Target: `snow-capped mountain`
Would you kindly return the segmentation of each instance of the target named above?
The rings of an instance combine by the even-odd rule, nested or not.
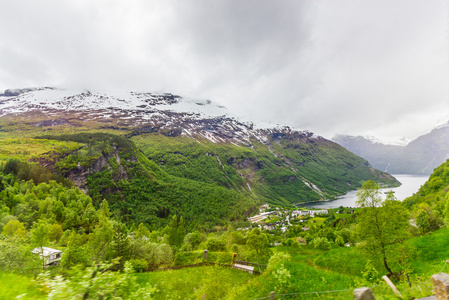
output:
[[[136,161],[138,156],[144,155],[173,176],[234,189],[240,193],[247,193],[279,203],[293,203],[332,198],[360,186],[360,181],[373,179],[390,186],[399,184],[391,175],[373,169],[366,161],[333,142],[307,131],[295,130],[287,126],[269,128],[242,120],[222,106],[211,101],[186,98],[168,93],[130,92],[101,92],[47,88],[7,90],[0,95],[0,128],[6,137],[26,136],[42,139],[62,139],[86,142],[86,137],[100,133],[111,135],[113,140],[122,139],[140,149],[131,161]],[[76,169],[65,169],[60,175],[73,179],[79,187],[87,189],[88,177],[101,171],[112,158],[110,152],[102,152],[101,157],[92,157],[89,161],[68,164]],[[80,159],[94,150],[90,149],[79,154],[71,153],[72,160]],[[120,150],[118,144],[114,148],[117,163],[121,161],[118,157]],[[56,154],[47,154],[57,161],[66,159]],[[51,166],[57,163],[43,160],[41,164]],[[122,180],[128,177],[120,172]],[[146,164],[141,156],[140,163]],[[110,164],[108,170],[115,170]]]
[[[363,136],[364,139],[371,141],[371,143],[375,144],[379,144],[397,146],[405,146],[411,141],[403,137],[385,137],[367,136]]]
[[[251,137],[255,137],[262,141],[266,141],[266,134],[272,132],[299,132],[286,126],[268,129],[250,122],[240,121],[239,117],[220,105],[214,103],[210,100],[202,100],[186,98],[168,93],[128,92],[119,92],[109,93],[74,90],[45,87],[9,90],[0,95],[0,116],[26,116],[38,112],[52,119],[41,122],[36,122],[36,126],[46,126],[76,123],[80,121],[92,121],[101,122],[104,129],[108,126],[120,126],[135,127],[138,132],[150,132],[161,131],[172,136],[183,135],[203,137],[213,142],[218,142],[231,139],[232,142],[248,144]],[[306,130],[300,133],[310,138],[321,138]]]

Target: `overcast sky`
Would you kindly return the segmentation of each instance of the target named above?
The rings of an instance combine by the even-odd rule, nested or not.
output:
[[[329,138],[336,133],[388,136],[402,136],[414,138],[449,120],[449,38],[448,3],[444,0],[247,0],[131,0],[3,0],[0,12],[0,89],[43,86],[170,92],[185,96],[210,99],[250,118],[310,130]]]

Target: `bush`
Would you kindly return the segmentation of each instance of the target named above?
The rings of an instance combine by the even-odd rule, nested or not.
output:
[[[207,247],[208,251],[212,251],[216,252],[219,251],[224,251],[226,247],[226,242],[217,238],[209,238],[207,241]]]
[[[140,273],[148,269],[148,265],[147,261],[146,261],[142,259],[132,259],[127,262],[129,262],[136,273]]]
[[[310,244],[313,240],[313,236],[308,233],[304,238],[307,244]]]
[[[335,244],[336,244],[341,247],[344,246],[345,243],[343,238],[342,238],[339,234],[335,240]]]
[[[325,238],[318,237],[313,240],[314,247],[321,250],[330,250],[331,247],[329,241]]]

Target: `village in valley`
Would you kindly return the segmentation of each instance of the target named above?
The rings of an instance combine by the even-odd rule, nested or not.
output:
[[[268,230],[273,230],[279,228],[283,232],[287,231],[289,226],[292,226],[291,222],[298,222],[303,224],[302,230],[306,231],[310,230],[307,224],[310,220],[310,222],[314,222],[313,218],[317,216],[323,215],[327,215],[329,213],[328,210],[308,210],[302,209],[294,210],[290,210],[277,207],[273,206],[271,208],[269,204],[265,204],[259,207],[259,214],[249,218],[249,222],[257,224],[262,228]]]
[[[272,206],[266,203],[259,207],[259,214],[248,218],[248,220],[252,223],[252,227],[259,227],[266,230],[272,230],[279,229],[283,232],[286,232],[290,226],[297,225],[302,225],[301,229],[304,231],[309,231],[309,223],[321,223],[320,221],[329,215],[329,210],[325,209],[307,209],[303,208],[295,209],[288,209]],[[343,213],[354,213],[353,208],[340,208],[334,212],[338,214]]]

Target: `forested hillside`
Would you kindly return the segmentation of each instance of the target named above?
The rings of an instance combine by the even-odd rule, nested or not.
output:
[[[307,131],[297,131],[288,127],[276,128],[256,128],[254,124],[241,122],[229,115],[225,108],[208,101],[190,100],[171,94],[131,93],[118,96],[85,91],[81,92],[49,88],[19,90],[14,94],[1,94],[0,141],[5,145],[0,151],[0,157],[5,163],[10,159],[17,159],[31,165],[39,165],[52,174],[69,180],[93,199],[93,204],[97,209],[103,199],[108,201],[113,214],[122,221],[137,224],[143,222],[152,228],[164,227],[173,215],[182,215],[188,227],[223,225],[230,221],[243,221],[251,212],[257,203],[269,203],[287,206],[312,201],[331,199],[361,186],[364,181],[372,179],[385,186],[394,186],[399,184],[392,176],[374,169],[367,162],[334,143]]]
[[[374,169],[366,161],[332,142],[306,131],[297,131],[287,127],[266,129],[257,128],[228,117],[205,117],[200,114],[161,110],[159,106],[182,105],[180,96],[168,95],[134,95],[146,108],[100,108],[89,103],[89,109],[84,107],[86,99],[116,103],[104,96],[90,93],[68,96],[48,104],[36,98],[30,105],[27,99],[35,96],[31,90],[8,98],[1,105],[20,104],[20,111],[0,116],[0,265],[2,286],[10,285],[13,279],[24,282],[32,277],[37,280],[24,287],[29,298],[67,299],[77,292],[88,300],[90,294],[103,293],[130,299],[154,298],[161,299],[172,298],[193,299],[205,294],[212,298],[251,298],[273,289],[277,292],[300,291],[297,287],[306,285],[311,289],[324,289],[327,283],[307,283],[311,277],[334,281],[333,288],[353,287],[358,276],[319,270],[317,258],[331,249],[340,253],[345,242],[354,245],[359,240],[350,233],[357,219],[356,214],[348,213],[341,218],[336,217],[335,210],[318,217],[293,218],[292,211],[305,202],[332,198],[362,186],[364,181],[371,180],[383,186],[394,186],[399,184],[392,176]],[[63,252],[61,260],[47,268],[44,261],[30,251],[44,247],[56,248]],[[269,203],[277,214],[259,226],[251,223],[246,218],[257,213],[261,203]],[[256,264],[256,278],[229,268],[233,258]],[[190,272],[133,274],[192,264],[201,269]],[[63,110],[59,106],[77,103],[79,110]],[[4,292],[0,287],[0,298],[7,293],[17,296],[13,290]],[[300,270],[307,270],[306,276],[299,276]],[[52,94],[53,90],[44,89],[45,95]],[[50,272],[40,276],[43,267]],[[310,254],[318,255],[306,263]],[[194,102],[201,107],[211,104]],[[208,259],[202,252],[208,248]],[[2,111],[17,108],[12,105]],[[126,100],[113,98],[118,103]],[[285,221],[291,215],[291,222]]]

